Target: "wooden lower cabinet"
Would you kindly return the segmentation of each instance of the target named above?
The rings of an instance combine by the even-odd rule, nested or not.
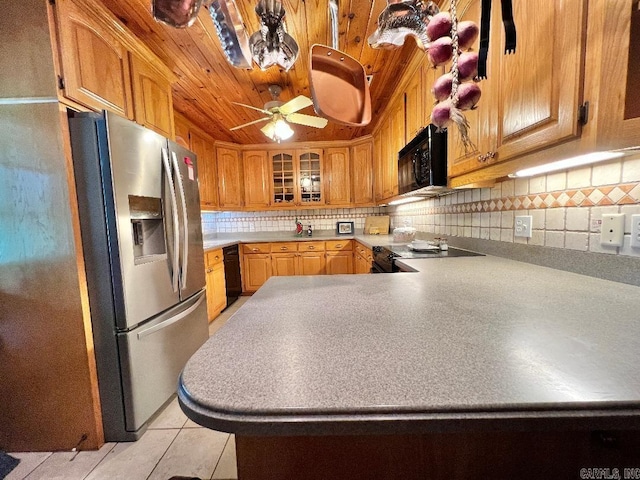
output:
[[[224,266],[222,249],[216,249],[205,254],[206,287],[207,297],[207,312],[209,321],[214,320],[226,306],[227,299],[226,296],[226,290]]]
[[[324,251],[317,251],[315,252],[307,252],[299,253],[298,262],[298,275],[321,275],[325,274],[326,262]]]
[[[332,275],[333,274],[350,274],[354,273],[353,262],[353,256],[352,252],[326,252],[326,274]]]
[[[350,274],[354,273],[353,253],[353,243],[351,240],[326,241],[326,274]]]
[[[243,256],[243,268],[242,273],[243,291],[248,292],[254,292],[268,280],[272,274],[271,255],[269,254],[252,254]]]
[[[315,275],[334,274],[347,274],[358,273],[354,258],[354,241],[347,239],[341,240],[319,241],[315,240],[292,242],[256,243],[242,244],[242,271],[243,293],[254,293],[271,276]],[[366,270],[360,273],[369,273],[371,257],[369,258]]]
[[[290,276],[298,274],[298,252],[288,252],[286,253],[271,253],[272,275],[275,276]]]
[[[358,242],[356,242],[354,256],[354,274],[369,274],[371,271],[371,266],[373,259],[372,250],[366,247]]]

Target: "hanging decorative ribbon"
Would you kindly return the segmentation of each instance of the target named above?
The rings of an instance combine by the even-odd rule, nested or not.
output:
[[[486,67],[487,63],[490,34],[491,8],[492,0],[482,0],[481,27],[480,45],[478,65],[478,79],[487,79],[487,71]],[[512,0],[501,0],[502,13],[502,17],[505,33],[505,54],[510,54],[515,53],[517,36],[515,23],[513,17],[513,11]]]

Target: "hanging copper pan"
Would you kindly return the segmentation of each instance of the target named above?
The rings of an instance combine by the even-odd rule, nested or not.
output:
[[[317,114],[334,122],[351,126],[366,126],[371,120],[371,104],[369,86],[363,66],[354,58],[338,50],[338,9],[337,0],[329,0],[329,9],[332,31],[332,48],[324,45],[316,44],[312,46],[311,51],[310,86],[314,107]]]

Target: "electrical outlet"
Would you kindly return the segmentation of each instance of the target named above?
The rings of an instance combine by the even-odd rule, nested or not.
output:
[[[636,248],[640,248],[640,214],[631,215],[631,247]]]
[[[616,247],[619,247],[623,245],[624,233],[624,224],[625,214],[606,214],[602,216],[601,235],[601,245]]]
[[[514,235],[517,237],[521,237],[532,238],[532,216],[515,216],[515,231]]]

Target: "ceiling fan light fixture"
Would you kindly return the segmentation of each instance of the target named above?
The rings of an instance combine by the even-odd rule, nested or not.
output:
[[[291,138],[294,133],[293,129],[289,125],[286,121],[282,119],[278,119],[275,123],[274,130],[274,140],[278,142]]]

